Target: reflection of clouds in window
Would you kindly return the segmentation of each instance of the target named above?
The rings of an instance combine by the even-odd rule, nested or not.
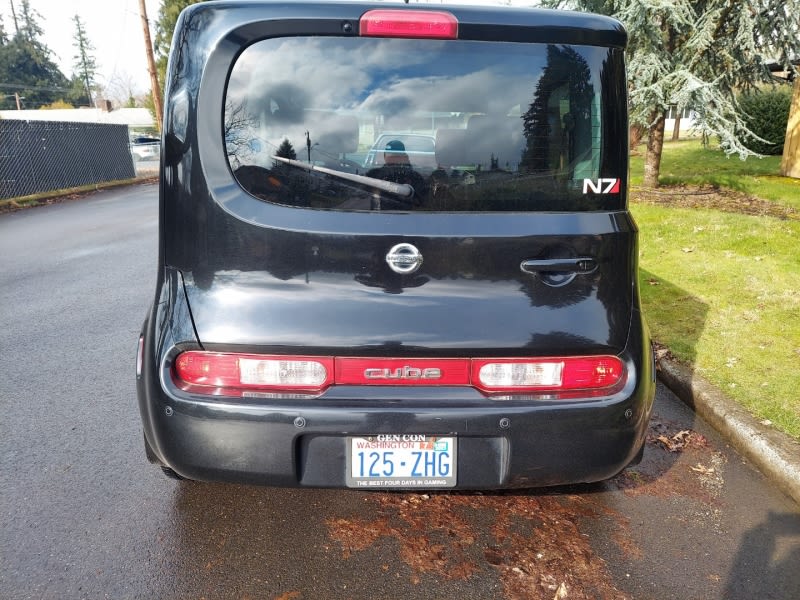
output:
[[[313,82],[319,90],[322,85],[326,90],[326,98],[311,98],[311,102],[328,102],[335,99],[341,93],[350,94],[350,90],[365,85],[366,81],[359,73],[352,70],[349,65],[350,58],[342,48],[334,46],[323,49],[320,40],[304,39],[302,43],[296,40],[272,40],[252,46],[243,53],[237,61],[228,88],[229,96],[241,97],[246,96],[257,98],[263,96],[263,91],[274,87],[277,82],[292,82],[296,83]]]
[[[407,40],[375,40],[373,44],[365,45],[353,58],[358,68],[372,70],[394,70],[412,68],[419,65],[426,65],[431,62],[431,55],[437,55],[444,47],[445,42],[431,42],[425,45],[425,52],[413,51]]]
[[[523,97],[532,89],[531,81],[521,81],[516,77],[494,72],[488,70],[457,76],[435,76],[393,80],[383,86],[373,90],[361,104],[358,109],[381,113],[394,113],[399,109],[409,105],[414,110],[424,109],[436,111],[485,112],[491,110],[490,105],[499,103],[498,95],[503,97],[504,112],[508,109],[509,99]]]
[[[231,164],[244,187],[263,200],[293,206],[358,209],[353,203],[373,198],[351,184],[273,161],[278,148],[289,143],[297,159],[323,168],[360,174],[383,163],[380,141],[402,135],[425,134],[428,146],[410,159],[413,168],[430,181],[418,186],[420,210],[547,210],[561,208],[568,199],[586,203],[579,181],[599,177],[600,160],[608,144],[601,113],[602,76],[613,58],[605,48],[470,41],[440,41],[322,37],[263,40],[246,49],[234,66],[227,90],[225,142]],[[370,210],[400,210],[386,200]]]
[[[395,40],[378,40],[353,46],[353,40],[304,40],[272,40],[252,46],[238,59],[228,87],[228,97],[263,97],[264,91],[283,81],[301,82],[309,89],[308,108],[336,107],[342,109],[366,109],[380,112],[395,111],[409,105],[412,99],[419,107],[421,101],[432,109],[472,111],[468,103],[481,104],[484,111],[489,102],[499,102],[498,95],[506,98],[525,97],[534,84],[536,76],[523,76],[518,72],[503,72],[503,63],[480,69],[480,48],[456,57],[448,53],[438,54],[444,47],[441,42],[426,44],[422,50]],[[422,75],[409,78],[410,71],[423,71]],[[484,92],[483,98],[475,98],[476,89]]]
[[[227,116],[232,107],[248,104],[251,114],[249,127],[240,127],[239,136],[257,139],[264,152],[260,162],[266,162],[281,142],[287,139],[304,158],[308,130],[314,154],[320,155],[354,152],[358,142],[352,145],[346,132],[331,131],[324,116],[315,114],[317,109],[342,111],[346,114],[359,114],[363,122],[371,116],[381,117],[382,126],[406,130],[419,112],[489,112],[507,114],[514,98],[521,102],[530,97],[537,75],[520,76],[520,65],[513,61],[500,61],[484,56],[486,47],[477,43],[465,43],[456,54],[442,42],[409,44],[402,40],[303,39],[270,39],[250,47],[238,59],[229,82]],[[246,162],[256,160],[229,145],[229,153]]]

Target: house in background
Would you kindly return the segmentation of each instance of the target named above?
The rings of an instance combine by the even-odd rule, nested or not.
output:
[[[130,131],[155,131],[156,125],[153,116],[147,108],[122,108],[110,110],[107,103],[105,108],[51,109],[27,110],[8,110],[0,111],[0,120],[50,121],[71,122],[127,125]]]
[[[689,107],[684,107],[678,116],[678,107],[672,104],[666,114],[665,131],[665,137],[671,137],[676,140],[675,135],[676,119],[679,119],[679,137],[700,135],[699,133],[693,130],[695,122],[695,113],[693,109]]]

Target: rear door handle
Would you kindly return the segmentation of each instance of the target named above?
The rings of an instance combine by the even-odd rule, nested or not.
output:
[[[594,272],[597,268],[597,263],[595,259],[588,257],[580,257],[577,258],[537,259],[527,260],[523,261],[520,266],[522,271],[530,274],[545,273],[564,273],[587,274]]]

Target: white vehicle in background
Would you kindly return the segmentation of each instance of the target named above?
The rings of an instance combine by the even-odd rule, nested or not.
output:
[[[134,162],[155,160],[159,160],[160,156],[160,141],[158,138],[149,136],[137,136],[131,138],[130,149]]]
[[[406,132],[383,132],[376,139],[368,153],[364,163],[366,169],[385,166],[385,154],[390,154],[398,151],[387,148],[394,142],[400,142],[411,165],[418,169],[427,170],[430,174],[437,166],[435,152],[435,139],[434,135]]]

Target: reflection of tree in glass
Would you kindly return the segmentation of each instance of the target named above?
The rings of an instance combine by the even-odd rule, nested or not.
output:
[[[523,115],[524,133],[527,143],[522,156],[521,169],[536,172],[560,171],[575,161],[578,148],[577,140],[591,140],[591,105],[595,90],[590,82],[590,70],[584,58],[573,49],[565,46],[547,45],[547,64],[537,84],[532,104]]]
[[[276,152],[276,156],[289,159],[296,160],[297,156],[292,144],[286,137],[278,148]]]
[[[246,99],[238,104],[234,104],[231,100],[227,100],[225,108],[224,133],[227,155],[232,160],[242,163],[253,151],[254,133],[259,123],[258,119],[248,112]]]

